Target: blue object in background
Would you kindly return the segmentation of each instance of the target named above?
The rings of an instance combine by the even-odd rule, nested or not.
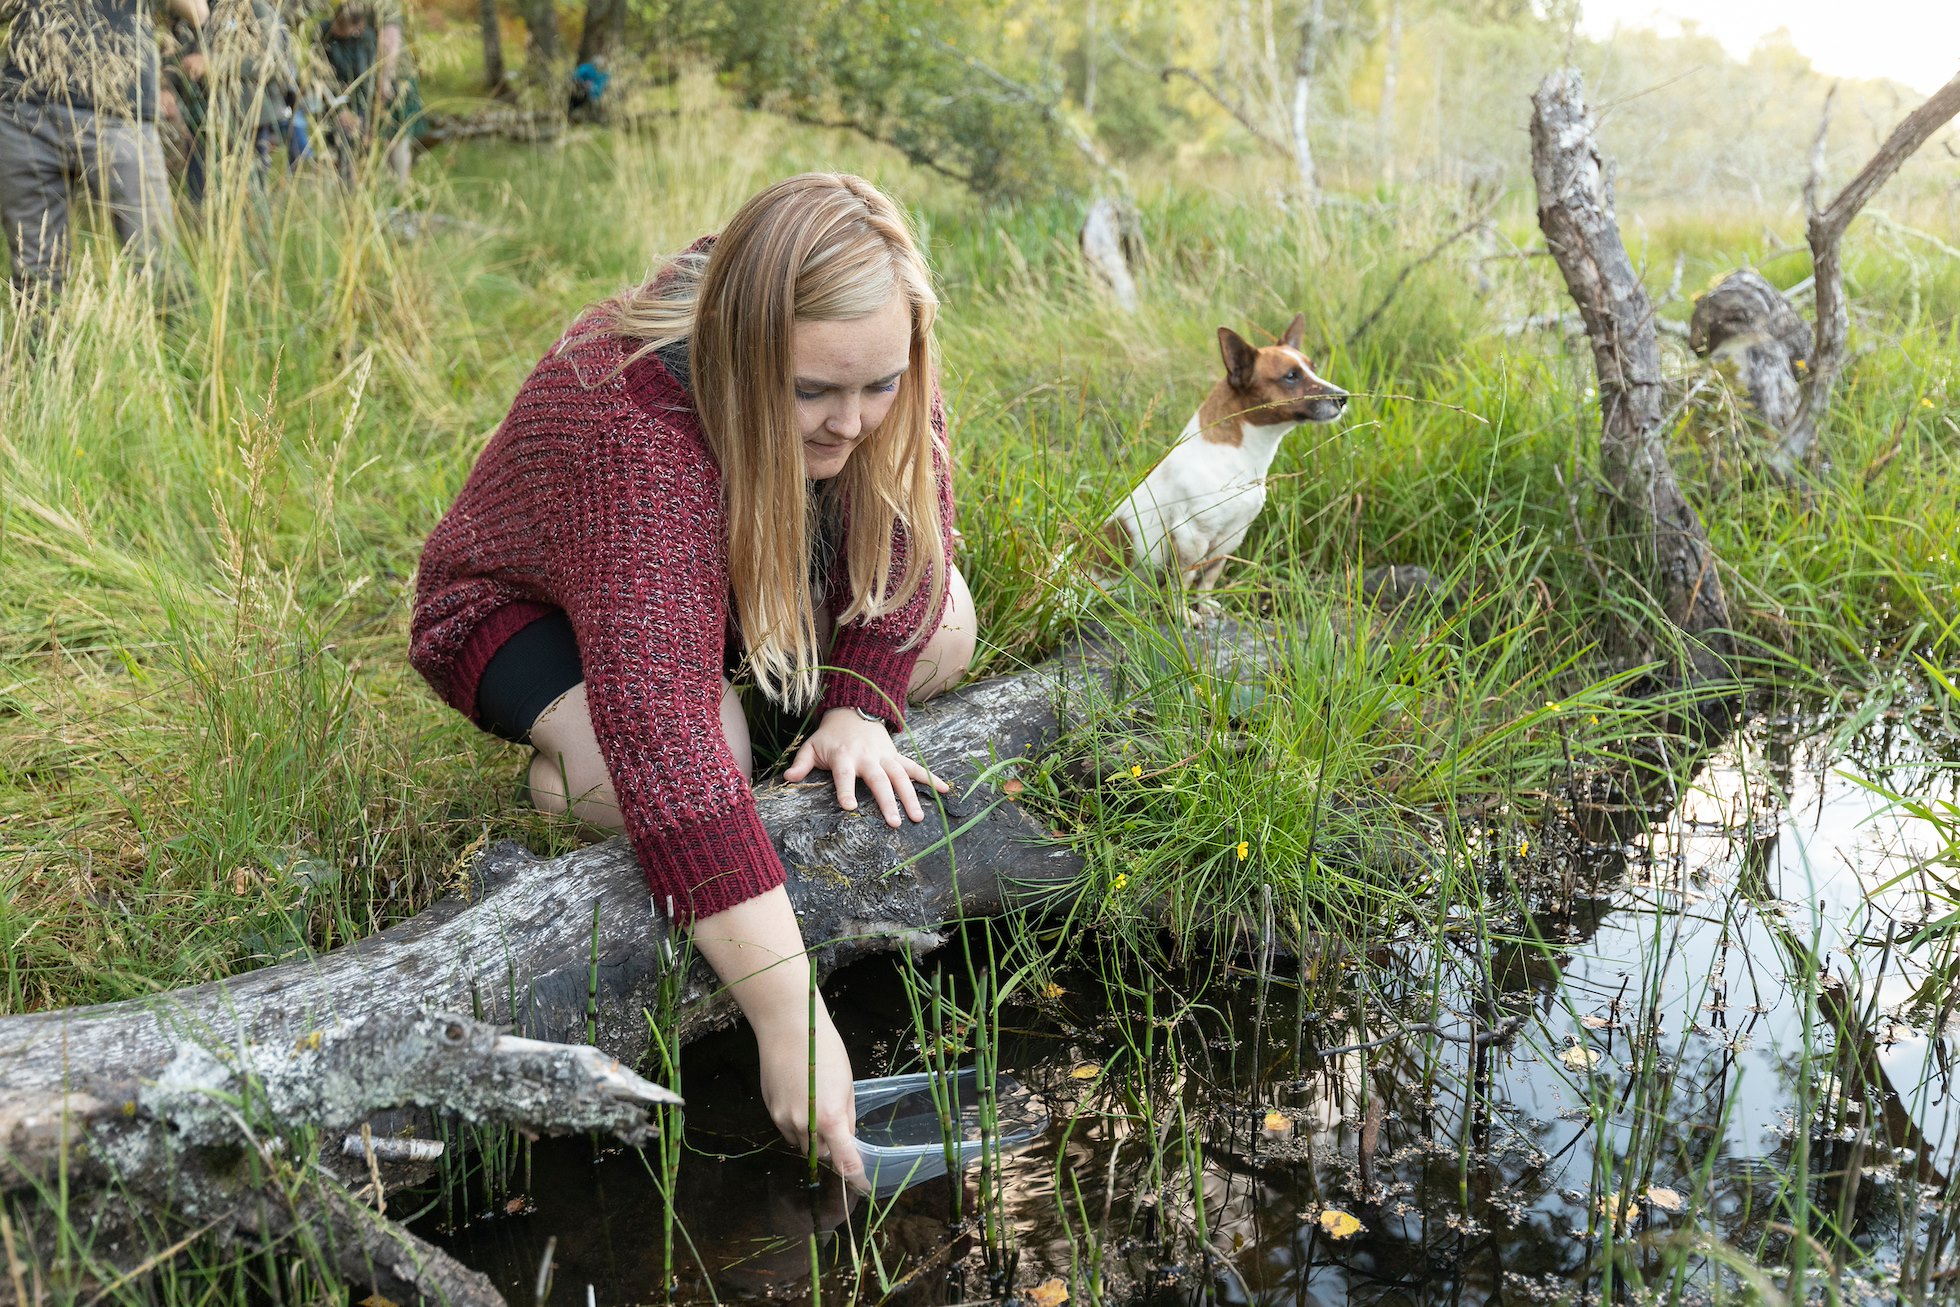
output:
[[[596,104],[601,100],[610,81],[610,74],[589,62],[578,64],[573,75],[583,88],[586,104]]]

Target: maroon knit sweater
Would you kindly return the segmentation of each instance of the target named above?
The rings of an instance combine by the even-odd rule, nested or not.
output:
[[[579,321],[527,378],[449,512],[431,534],[420,561],[411,629],[410,661],[448,703],[475,721],[477,681],[502,642],[556,605],[567,613],[579,648],[593,724],[637,858],[659,905],[683,923],[724,910],[783,883],[783,868],[721,730],[719,707],[731,600],[721,475],[705,443],[689,392],[655,356],[618,370],[627,349],[618,337],[593,335],[595,318]],[[830,649],[820,708],[859,707],[896,724],[920,650],[900,646],[939,617],[922,590],[907,606],[884,617],[840,626]],[[940,547],[952,558],[953,503],[942,413],[935,397],[933,457],[940,490]],[[849,583],[840,551],[825,584],[832,612],[849,603]],[[906,534],[894,526],[894,569],[905,566]]]

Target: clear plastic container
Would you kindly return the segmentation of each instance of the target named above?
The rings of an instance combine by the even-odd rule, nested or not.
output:
[[[855,1087],[857,1144],[874,1194],[885,1198],[912,1184],[947,1174],[949,1151],[930,1072],[857,1081]],[[946,1106],[953,1138],[952,1158],[961,1168],[979,1158],[990,1142],[983,1137],[981,1122],[981,1087],[977,1071],[967,1067],[946,1078]],[[1048,1114],[1031,1092],[1004,1074],[995,1079],[995,1135],[1001,1152],[1013,1151],[1033,1143],[1049,1125]]]

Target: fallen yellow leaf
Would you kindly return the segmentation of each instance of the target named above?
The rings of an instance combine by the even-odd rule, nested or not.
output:
[[[1322,1211],[1319,1218],[1319,1223],[1324,1232],[1331,1238],[1339,1240],[1349,1238],[1365,1230],[1365,1226],[1353,1214],[1337,1209],[1329,1208]]]
[[[1069,1300],[1069,1290],[1065,1281],[1058,1277],[1048,1280],[1034,1287],[1029,1293],[1029,1302],[1035,1307],[1058,1307]]]
[[[1081,1081],[1093,1080],[1102,1072],[1100,1064],[1089,1062],[1076,1065],[1070,1072],[1071,1078]]]
[[[1598,1051],[1578,1044],[1574,1044],[1561,1049],[1558,1055],[1559,1060],[1570,1069],[1576,1071],[1587,1071],[1596,1067],[1603,1057]]]
[[[1681,1195],[1671,1188],[1659,1186],[1649,1186],[1645,1191],[1645,1196],[1649,1204],[1656,1209],[1672,1213],[1679,1213],[1684,1208],[1684,1201]]]
[[[1615,1191],[1602,1198],[1597,1207],[1599,1214],[1609,1220],[1617,1231],[1624,1231],[1638,1222],[1640,1217],[1639,1204]]]
[[[1263,1128],[1266,1132],[1274,1134],[1283,1134],[1290,1133],[1293,1128],[1293,1121],[1282,1113],[1276,1110],[1265,1113]]]

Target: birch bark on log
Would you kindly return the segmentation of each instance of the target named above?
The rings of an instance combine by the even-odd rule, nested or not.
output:
[[[1601,413],[1601,462],[1611,487],[1617,536],[1635,543],[1634,575],[1651,577],[1651,590],[1671,621],[1688,637],[1691,675],[1697,680],[1727,680],[1734,644],[1718,563],[1699,517],[1681,491],[1662,438],[1663,382],[1653,307],[1634,270],[1617,227],[1609,166],[1599,152],[1577,69],[1550,74],[1533,95],[1532,162],[1540,226],[1583,320],[1592,347]]]

